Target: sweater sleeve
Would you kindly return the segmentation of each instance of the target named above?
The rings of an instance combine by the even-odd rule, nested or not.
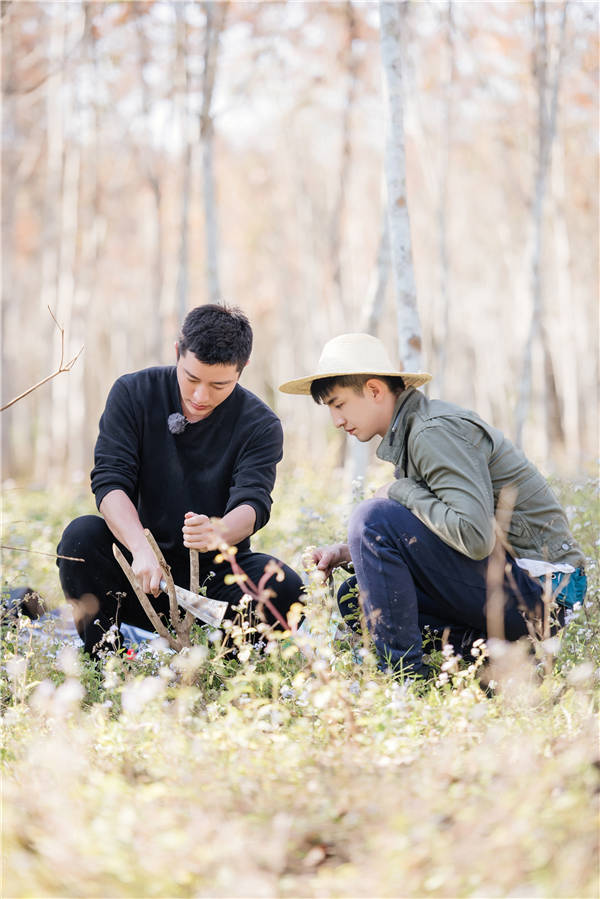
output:
[[[243,504],[250,505],[256,512],[255,532],[262,528],[269,520],[272,501],[271,492],[275,483],[276,465],[282,459],[283,435],[280,420],[274,417],[269,421],[261,424],[255,428],[238,455],[235,465],[225,513]]]
[[[471,559],[483,559],[491,553],[495,542],[493,489],[488,467],[489,439],[478,432],[476,439],[471,440],[448,422],[428,426],[417,434],[410,448],[410,456],[419,476],[419,480],[409,477],[397,479],[389,488],[388,496],[404,505],[444,542]]]
[[[114,489],[122,489],[136,506],[137,502],[141,439],[131,396],[124,381],[121,377],[111,388],[99,426],[99,435],[96,443],[94,458],[95,464],[91,474],[91,485],[98,508],[106,495]]]

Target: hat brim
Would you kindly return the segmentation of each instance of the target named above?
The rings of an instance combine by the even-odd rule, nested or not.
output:
[[[279,386],[279,392],[295,395],[310,395],[313,382],[324,379],[357,375],[362,375],[379,378],[390,377],[399,377],[403,379],[406,387],[419,387],[431,380],[432,375],[425,372],[414,373],[391,371],[363,371],[357,372],[333,372],[321,373],[288,381]]]

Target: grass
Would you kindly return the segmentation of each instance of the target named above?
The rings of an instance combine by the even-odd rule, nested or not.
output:
[[[312,581],[308,614],[314,658],[309,664],[292,641],[270,640],[266,656],[247,647],[242,629],[236,638],[244,661],[226,659],[198,628],[193,649],[177,656],[158,646],[133,658],[114,654],[96,667],[50,632],[43,641],[26,619],[4,625],[2,679],[3,897],[326,897],[590,897],[598,895],[598,673],[600,662],[597,489],[590,483],[557,485],[590,563],[589,605],[570,622],[559,645],[538,646],[539,660],[521,646],[489,647],[497,688],[493,694],[479,686],[481,656],[467,661],[436,653],[431,662],[443,677],[428,685],[396,682],[376,668],[368,650],[356,664],[356,648],[332,638],[330,593]],[[280,482],[272,520],[259,545],[300,567],[305,546],[341,537],[347,512],[325,474],[321,484],[299,472]],[[3,542],[52,553],[65,521],[92,506],[87,495],[6,491]],[[4,584],[35,586],[56,606],[61,600],[53,561],[44,556],[5,554]]]

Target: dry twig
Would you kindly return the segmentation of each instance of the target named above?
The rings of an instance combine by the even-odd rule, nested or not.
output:
[[[4,550],[36,554],[52,558],[55,558],[78,562],[86,562],[83,558],[72,557],[63,555],[32,550],[27,548],[4,545],[0,545],[0,549]]]
[[[496,541],[489,560],[487,570],[487,594],[486,607],[487,633],[489,637],[504,640],[505,636],[504,619],[504,612],[506,599],[504,591],[504,577],[506,565],[506,550],[510,548],[506,537],[512,514],[516,497],[516,489],[512,487],[506,487],[501,490],[498,500],[495,519]]]
[[[64,341],[65,337],[64,328],[61,327],[49,306],[48,308],[51,316],[60,332],[61,338],[61,355],[59,364],[56,370],[26,390],[6,404],[0,407],[0,411],[4,411],[61,373],[66,372],[70,372],[75,363],[83,351],[84,347],[83,345],[72,359],[64,364]]]

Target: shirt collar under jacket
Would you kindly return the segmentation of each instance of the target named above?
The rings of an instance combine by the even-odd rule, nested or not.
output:
[[[383,460],[398,465],[400,461],[400,456],[404,447],[407,434],[412,423],[412,417],[426,399],[424,395],[415,388],[407,388],[398,398],[390,426],[376,452],[377,457]]]

